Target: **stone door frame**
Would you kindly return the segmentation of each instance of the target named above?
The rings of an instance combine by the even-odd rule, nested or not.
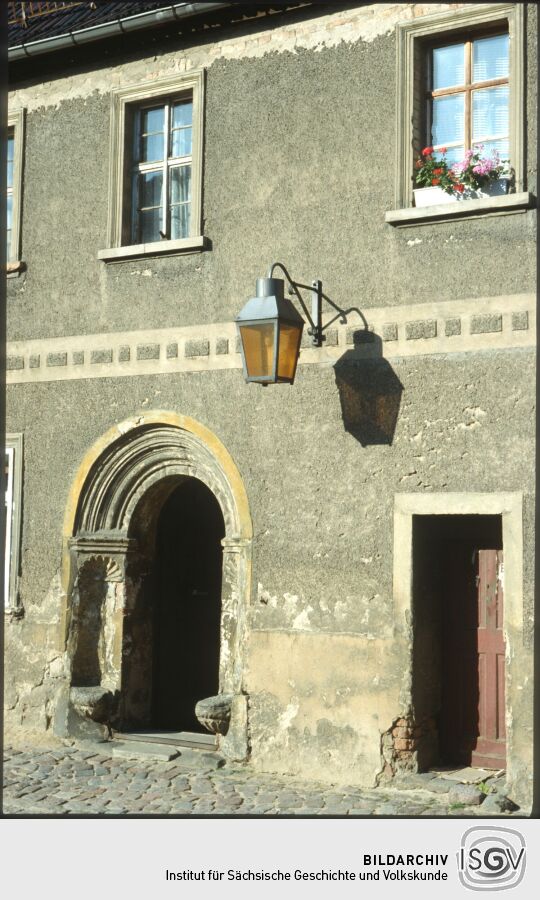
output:
[[[524,647],[523,594],[523,499],[521,492],[509,493],[399,493],[395,495],[394,518],[393,583],[395,637],[406,644],[410,663],[403,677],[400,694],[400,705],[404,714],[412,707],[413,626],[414,620],[413,595],[413,515],[500,515],[502,519],[505,591],[505,611],[504,628],[506,648],[506,676],[507,780],[511,795],[522,798],[524,804],[531,802],[528,780],[532,765],[532,736],[524,729],[520,731],[520,712],[526,712],[528,719],[532,722],[532,692],[524,689],[532,680],[532,654]]]
[[[248,755],[247,701],[244,678],[248,610],[251,591],[252,524],[247,496],[240,473],[226,448],[212,432],[191,418],[170,412],[157,410],[119,423],[99,439],[85,455],[70,490],[64,522],[62,572],[63,604],[58,642],[71,660],[74,652],[76,619],[72,605],[78,588],[78,574],[93,560],[105,560],[106,580],[115,581],[115,607],[109,621],[110,665],[108,681],[121,690],[124,617],[129,613],[128,565],[138,550],[129,532],[131,518],[142,497],[162,479],[181,476],[196,477],[212,491],[220,506],[224,518],[222,604],[220,654],[220,693],[233,696],[230,729],[221,746],[225,754],[241,760]]]

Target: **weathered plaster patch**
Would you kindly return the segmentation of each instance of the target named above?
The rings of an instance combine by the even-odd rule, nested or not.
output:
[[[232,38],[183,51],[178,50],[148,59],[107,68],[91,74],[86,72],[16,90],[10,95],[10,108],[24,107],[28,112],[45,107],[59,107],[63,101],[89,98],[93,95],[108,95],[114,89],[145,80],[156,80],[170,75],[185,73],[197,68],[208,68],[218,59],[238,59],[259,58],[269,53],[296,52],[300,50],[320,51],[343,44],[352,44],[360,41],[371,43],[378,37],[392,32],[398,22],[433,14],[448,9],[448,4],[378,4],[310,19],[274,27],[271,32],[265,28],[272,23],[272,19],[263,18],[264,30],[238,34]],[[457,9],[465,4],[459,3],[451,6]]]

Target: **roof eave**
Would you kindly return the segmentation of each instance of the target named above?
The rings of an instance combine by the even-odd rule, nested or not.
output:
[[[230,2],[194,2],[172,4],[161,9],[149,11],[126,17],[119,17],[111,22],[102,23],[84,29],[69,31],[64,34],[16,45],[8,49],[8,61],[11,62],[52,52],[147,28],[155,27],[193,16],[198,14],[211,12],[231,6]]]

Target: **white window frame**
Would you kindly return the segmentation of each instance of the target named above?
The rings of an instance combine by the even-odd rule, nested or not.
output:
[[[14,612],[20,608],[18,589],[20,557],[22,488],[23,456],[23,434],[7,434],[5,452],[9,460],[9,464],[5,489],[5,554],[4,577],[4,604],[6,612]]]
[[[11,244],[7,254],[8,271],[11,269],[15,270],[20,262],[21,236],[22,183],[23,170],[25,111],[21,108],[8,111],[8,133],[13,133],[14,143],[14,161],[12,197],[13,195]]]
[[[109,191],[108,248],[99,252],[97,257],[106,262],[145,256],[158,256],[203,249],[209,244],[202,234],[202,191],[204,76],[204,70],[198,70],[182,76],[178,75],[115,90],[111,96],[111,125]],[[133,244],[131,211],[132,197],[132,179],[133,113],[152,102],[160,103],[177,99],[190,95],[193,105],[190,233],[188,237],[175,240],[164,240],[144,244]]]
[[[451,38],[452,34],[500,23],[508,29],[510,40],[510,163],[514,173],[516,194],[525,191],[524,153],[525,103],[524,81],[525,75],[524,14],[523,3],[496,3],[482,6],[473,5],[401,23],[396,26],[397,40],[397,76],[396,171],[395,210],[404,209],[412,206],[413,172],[415,154],[414,133],[418,117],[418,103],[422,101],[425,86],[419,78],[419,58],[430,41],[439,38]],[[482,204],[477,200],[470,200],[467,204]]]

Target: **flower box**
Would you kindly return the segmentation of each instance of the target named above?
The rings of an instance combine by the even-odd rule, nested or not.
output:
[[[505,178],[501,178],[492,182],[480,189],[465,189],[462,194],[456,192],[449,194],[441,188],[436,186],[414,189],[414,201],[416,207],[425,207],[451,203],[461,202],[465,200],[480,199],[486,199],[490,197],[505,195],[508,193],[509,183],[509,179]]]

